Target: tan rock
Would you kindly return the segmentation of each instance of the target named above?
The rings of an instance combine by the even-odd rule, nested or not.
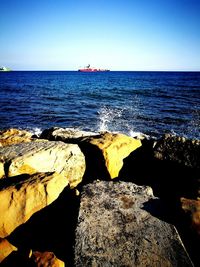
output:
[[[103,161],[105,162],[102,162],[102,160],[98,160],[98,164],[105,164],[105,168],[106,167],[109,174],[110,178],[116,178],[118,175],[123,165],[123,159],[127,157],[130,153],[136,149],[141,146],[141,141],[125,135],[123,134],[118,134],[106,132],[102,133],[102,134],[94,136],[83,138],[80,144],[81,145],[82,144],[83,145],[85,150],[87,150],[87,144],[94,147],[97,153],[93,155],[90,156],[95,157],[100,153],[103,157]],[[90,149],[89,146],[88,149]]]
[[[191,225],[192,227],[198,234],[200,237],[200,199],[196,200],[191,199],[181,198],[182,209],[187,213],[189,213],[191,221]]]
[[[44,252],[34,251],[31,257],[31,258],[35,263],[36,265],[33,266],[42,267],[64,267],[65,265],[65,263],[57,258],[53,252]]]
[[[15,228],[25,222],[36,212],[40,210],[51,203],[58,198],[59,195],[68,184],[68,181],[63,175],[55,173],[38,173],[40,174],[35,174],[24,179],[21,177],[14,177],[8,181],[9,185],[2,187],[0,193],[0,237],[5,237],[11,233]]]
[[[35,142],[23,143],[11,146],[5,147],[0,148],[0,160],[4,165],[6,164],[7,173],[5,175],[9,177],[15,176],[23,174],[33,174],[39,172],[54,172],[61,173],[67,177],[65,178],[69,181],[70,187],[75,187],[82,179],[85,169],[85,158],[78,145],[74,144],[65,144],[62,142],[39,141],[41,142]]]
[[[7,239],[1,238],[0,239],[0,263],[11,253],[14,251],[17,251],[17,248],[10,243]]]
[[[30,142],[32,139],[32,133],[29,132],[24,130],[14,129],[7,129],[9,130],[0,131],[0,146],[6,146],[20,143],[25,142]]]

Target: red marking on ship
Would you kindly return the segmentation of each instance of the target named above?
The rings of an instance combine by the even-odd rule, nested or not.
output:
[[[80,72],[107,72],[110,70],[106,69],[101,69],[90,67],[90,64],[88,64],[85,68],[79,69],[77,70]]]

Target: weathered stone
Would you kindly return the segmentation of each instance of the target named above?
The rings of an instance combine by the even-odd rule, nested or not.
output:
[[[7,239],[1,238],[0,239],[0,264],[11,252],[12,254],[12,252],[17,250],[17,248],[10,243]]]
[[[1,181],[5,183],[0,184],[0,224],[0,237],[5,237],[11,233],[15,228],[25,222],[36,212],[40,210],[48,205],[58,198],[59,195],[68,184],[68,181],[63,175],[55,173],[41,173],[26,177],[15,177]]]
[[[118,182],[95,182],[95,183],[84,186],[80,205],[78,225],[76,231],[75,256],[75,267],[90,266],[136,266],[140,267],[147,266],[174,267],[193,266],[193,265],[186,251],[174,226],[158,219],[153,214],[159,214],[158,199],[154,197],[150,187],[142,186],[138,186],[132,183]]]
[[[89,156],[88,165],[92,162],[94,163],[93,166],[95,169],[101,171],[101,169],[107,169],[108,175],[110,178],[114,178],[118,177],[119,172],[123,165],[123,159],[127,157],[130,153],[136,149],[141,146],[141,141],[125,135],[123,134],[117,134],[105,132],[99,135],[88,137],[82,139],[79,145],[83,150]],[[98,166],[94,167],[95,163]],[[98,178],[100,177],[94,176]]]
[[[11,146],[0,148],[0,161],[4,163],[4,168],[8,172],[4,174],[8,177],[24,174],[33,174],[39,172],[54,172],[61,173],[67,177],[65,178],[69,181],[70,187],[74,187],[81,182],[83,175],[85,171],[85,158],[78,145],[72,144],[65,144],[62,142],[39,141],[41,142],[35,142],[23,143]]]
[[[4,177],[5,174],[4,169],[4,165],[1,161],[0,164],[0,179]]]
[[[180,137],[171,135],[166,135],[158,141],[154,149],[154,154],[157,159],[170,161],[174,162],[179,163],[188,167],[195,168],[200,168],[199,160],[200,158],[200,142],[199,140],[195,140],[185,139],[184,137]]]
[[[79,129],[69,128],[65,128],[53,127],[49,129],[46,129],[41,133],[40,138],[42,139],[46,139],[56,141],[61,141],[65,142],[74,141],[74,142],[79,138],[89,136],[96,135],[97,133],[85,131],[77,130]]]
[[[29,142],[33,140],[32,137],[32,133],[28,132],[28,131],[16,129],[10,129],[6,130],[0,131],[0,146],[6,146],[20,143],[25,142]]]
[[[199,236],[200,236],[200,199],[196,200],[191,199],[181,198],[182,209],[187,213],[189,213],[190,218],[192,227]]]
[[[65,266],[64,262],[58,259],[53,252],[44,252],[34,251],[32,254],[31,258],[35,264],[34,266],[41,267],[45,266],[52,267],[63,267]]]

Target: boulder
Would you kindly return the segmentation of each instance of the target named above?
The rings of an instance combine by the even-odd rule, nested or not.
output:
[[[33,140],[32,137],[32,133],[28,132],[28,131],[16,129],[13,128],[11,129],[0,131],[0,146],[6,146],[20,143],[25,142],[29,142]]]
[[[199,236],[200,238],[200,199],[194,200],[195,199],[191,199],[181,198],[182,209],[188,214],[189,214],[191,226],[193,229]]]
[[[55,142],[45,141],[24,143],[0,148],[0,162],[3,163],[5,172],[4,174],[6,177],[10,177],[23,174],[32,174],[40,172],[55,172],[63,174],[69,182],[70,187],[74,187],[81,182],[83,175],[85,171],[85,158],[78,145],[72,144],[65,144],[59,141]]]
[[[119,172],[123,165],[123,161],[130,153],[136,149],[141,146],[141,141],[125,135],[123,134],[104,132],[99,135],[87,137],[81,139],[79,145],[84,153],[88,159],[87,164],[88,162],[88,168],[93,169],[92,173],[90,175],[96,178],[108,177],[112,179],[118,177]]]
[[[184,137],[180,137],[167,134],[164,137],[159,140],[155,146],[154,151],[154,157],[160,160],[165,160],[177,163],[191,168],[195,168],[199,169],[200,167],[199,161],[200,157],[200,140],[195,140],[185,139]]]
[[[0,237],[4,238],[12,232],[15,228],[24,223],[36,212],[40,210],[48,205],[58,198],[59,195],[68,184],[68,181],[63,175],[55,173],[40,173],[29,176],[19,177],[15,177],[8,179],[4,179],[0,185]]]
[[[65,263],[57,258],[53,252],[43,252],[35,251],[32,253],[31,260],[36,264],[33,266],[38,267],[46,266],[51,267],[64,267],[65,265]]]
[[[132,183],[118,182],[108,182],[103,181],[85,185],[83,189],[80,206],[78,224],[76,231],[75,250],[75,267],[90,266],[136,266],[140,267],[147,266],[160,266],[164,267],[187,266],[194,266],[190,259],[174,226],[158,219],[162,206],[158,205],[160,199],[154,198],[151,187],[143,186],[138,186]]]
[[[0,263],[11,253],[14,251],[17,251],[17,248],[11,244],[8,240],[4,238],[0,238]]]
[[[53,127],[49,129],[46,129],[41,133],[40,138],[43,139],[47,139],[53,141],[73,142],[76,142],[78,138],[95,135],[98,134],[93,132],[83,131],[78,129],[72,128],[65,128]]]
[[[4,165],[3,162],[0,161],[0,180],[3,176],[4,178],[5,173],[4,169]]]

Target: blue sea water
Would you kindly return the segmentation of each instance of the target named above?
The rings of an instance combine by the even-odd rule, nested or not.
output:
[[[136,132],[143,133],[154,137],[158,137],[165,133],[171,133],[191,138],[200,139],[200,72],[120,72],[82,73],[74,71],[15,71],[11,72],[0,72],[0,129],[15,127],[34,131],[41,130],[54,126],[63,127],[71,127],[93,131],[102,131],[107,130],[121,132],[132,135]]]

